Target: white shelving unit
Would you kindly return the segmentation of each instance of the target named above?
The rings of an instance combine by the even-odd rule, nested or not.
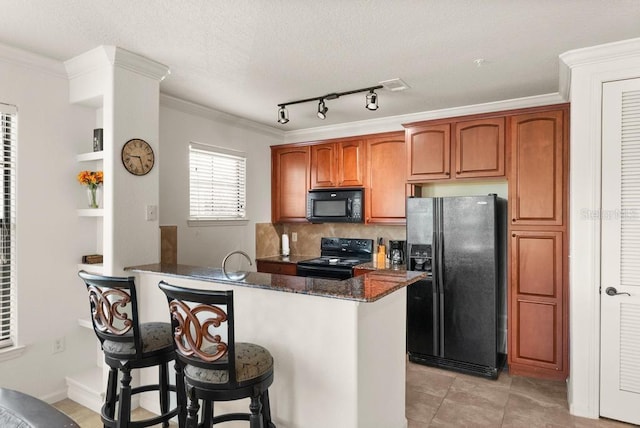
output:
[[[140,255],[152,254],[159,250],[160,233],[157,221],[148,221],[143,214],[147,205],[157,206],[159,201],[159,181],[157,169],[150,172],[144,179],[128,174],[123,168],[119,168],[120,148],[129,138],[144,138],[158,150],[159,128],[159,83],[170,72],[166,66],[115,46],[103,45],[64,62],[69,80],[69,101],[95,110],[94,128],[103,128],[103,151],[76,154],[75,159],[81,170],[104,171],[103,201],[99,209],[88,209],[84,186],[78,186],[78,193],[76,213],[82,234],[75,239],[80,240],[78,252],[103,255],[103,264],[78,264],[76,268],[103,275],[122,275],[126,266],[138,264]],[[100,346],[96,339],[95,365],[84,372],[74,373],[66,378],[69,398],[95,411],[100,412],[108,373]],[[78,326],[88,334],[94,334],[90,319],[79,319]],[[132,194],[140,196],[122,204]],[[136,231],[136,239],[132,239],[132,229]],[[86,148],[92,148],[93,144],[86,144]]]

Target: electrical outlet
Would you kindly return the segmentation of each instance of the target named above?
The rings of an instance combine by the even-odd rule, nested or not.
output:
[[[60,337],[60,338],[55,339],[53,345],[53,354],[63,352],[65,349],[65,342],[64,337]]]
[[[292,238],[292,242],[297,242],[297,234],[296,232],[292,232],[291,236]]]

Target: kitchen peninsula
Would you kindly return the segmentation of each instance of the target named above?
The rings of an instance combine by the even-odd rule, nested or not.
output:
[[[424,277],[424,273],[387,270],[375,271],[342,281],[251,272],[245,275],[225,274],[221,269],[178,265],[151,264],[126,269],[136,274],[141,318],[146,321],[168,321],[167,300],[157,286],[162,279],[174,285],[211,290],[234,290],[236,340],[257,343],[267,348],[274,357],[275,373],[274,382],[270,389],[271,409],[276,426],[290,428],[402,428],[407,426],[405,415],[405,370],[406,286]],[[215,403],[219,412],[246,411],[249,402]],[[153,381],[158,374],[147,370],[142,373],[142,381]],[[155,400],[143,401],[142,406],[157,412]]]

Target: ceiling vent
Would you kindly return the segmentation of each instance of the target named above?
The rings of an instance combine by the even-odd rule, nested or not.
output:
[[[394,78],[396,79],[392,79],[379,82],[380,86],[381,85],[386,89],[392,91],[400,91],[408,89],[409,87],[406,83],[399,78]]]

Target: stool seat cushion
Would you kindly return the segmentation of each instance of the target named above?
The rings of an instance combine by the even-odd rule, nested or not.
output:
[[[171,324],[159,322],[140,323],[140,329],[141,339],[143,346],[143,353],[153,352],[165,348],[173,348],[173,334]],[[135,354],[135,347],[132,334],[122,336],[130,339],[130,341],[121,341],[104,340],[102,347],[104,352],[113,355],[131,355]]]
[[[273,369],[273,359],[268,350],[258,345],[250,343],[235,342],[236,362],[236,378],[237,382],[243,382],[258,378]],[[187,377],[197,381],[216,384],[228,383],[228,370],[223,370],[207,369],[191,365],[185,365],[184,372]],[[202,350],[205,352],[215,354],[215,347],[212,346]],[[219,361],[223,362],[226,356]]]

